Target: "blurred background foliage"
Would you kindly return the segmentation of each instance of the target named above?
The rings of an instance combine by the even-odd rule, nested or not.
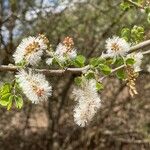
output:
[[[91,125],[86,128],[79,128],[73,121],[73,112],[74,102],[72,99],[71,91],[73,84],[74,76],[70,75],[58,77],[50,77],[48,78],[53,85],[54,93],[48,102],[37,105],[32,104],[24,98],[24,108],[20,110],[13,109],[7,112],[4,108],[0,108],[0,115],[1,119],[0,128],[0,144],[1,150],[17,150],[21,149],[25,150],[29,150],[40,149],[38,150],[63,149],[67,150],[76,149],[96,149],[94,150],[102,149],[115,150],[120,149],[127,150],[150,149],[149,145],[150,117],[150,92],[149,94],[150,86],[150,79],[148,71],[143,70],[139,77],[137,84],[139,94],[136,98],[131,99],[125,85],[118,80],[111,77],[104,81],[105,89],[101,94],[102,102],[102,107]],[[64,37],[69,36],[73,37],[78,53],[82,54],[89,58],[93,56],[100,56],[104,48],[105,40],[109,37],[121,34],[121,29],[125,27],[132,28],[136,25],[144,27],[145,31],[144,38],[145,40],[150,38],[150,30],[146,15],[142,10],[135,7],[123,11],[120,6],[121,0],[0,0],[0,64],[4,64],[7,65],[13,63],[12,55],[22,38],[32,35],[37,35],[40,33],[44,33],[48,38],[54,49],[59,42],[63,40]],[[11,81],[13,77],[14,73],[8,73],[0,72],[1,85],[5,81]],[[147,56],[144,63],[146,64],[149,62],[150,58]]]

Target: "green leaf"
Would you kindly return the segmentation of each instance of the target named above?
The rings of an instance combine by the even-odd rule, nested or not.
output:
[[[90,65],[92,65],[94,67],[98,66],[100,63],[105,63],[107,61],[103,58],[97,57],[99,58],[91,58],[90,61]]]
[[[125,1],[120,4],[121,9],[125,11],[126,10],[127,10],[131,7],[135,5],[130,3],[130,2]],[[143,0],[130,0],[136,3],[137,5],[141,5],[143,2]]]
[[[12,94],[10,93],[5,93],[5,94],[1,96],[1,100],[5,99],[9,99],[9,96]]]
[[[76,77],[74,80],[76,85],[81,85],[82,81],[82,77]]]
[[[119,66],[123,64],[124,64],[124,59],[121,57],[117,57],[119,58],[116,58],[115,64],[118,66],[119,64]]]
[[[5,106],[7,106],[9,102],[8,99],[2,99],[4,100],[0,100],[0,105]]]
[[[126,64],[129,65],[133,65],[135,62],[136,61],[132,58],[128,58],[126,61]]]
[[[145,8],[145,11],[148,15],[150,12],[150,6],[149,6]]]
[[[93,71],[88,71],[85,76],[87,79],[91,79],[95,78],[95,75]]]
[[[131,6],[130,3],[126,2],[122,2],[120,5],[120,8],[124,11],[128,10]]]
[[[114,64],[116,58],[108,58],[105,64],[107,65]]]
[[[138,43],[142,41],[144,37],[144,28],[140,26],[134,26],[131,31],[131,37],[133,42]]]
[[[23,100],[21,96],[15,96],[16,107],[20,109],[22,108],[23,104]]]
[[[83,67],[86,60],[86,58],[84,56],[80,55],[79,54],[73,62],[73,64],[77,67]]]
[[[99,64],[98,68],[99,66],[99,68],[102,72],[103,73],[106,75],[110,74],[111,72],[111,68],[108,66],[103,64]]]
[[[2,96],[0,100],[0,104],[3,106],[7,106],[9,102],[9,98],[11,94],[12,93],[7,93],[3,95]]]
[[[0,105],[5,106],[7,106],[9,102],[7,99],[2,99],[4,100],[0,100]]]
[[[144,28],[140,26],[136,26],[136,25],[131,29],[127,28],[123,28],[121,32],[121,37],[123,38],[128,42],[137,43],[141,42],[144,38]]]
[[[11,106],[12,106],[12,102],[14,97],[12,94],[9,98],[9,100],[7,106],[7,110],[10,110]]]
[[[7,93],[10,93],[11,92],[11,88],[12,88],[11,84],[7,83],[5,83],[1,88],[0,93],[1,91],[1,95],[3,95]]]
[[[123,69],[121,69],[117,71],[116,74],[117,78],[120,79],[125,79],[125,73]]]
[[[98,91],[104,89],[104,87],[102,83],[97,82],[96,85],[96,90]]]
[[[129,41],[130,37],[130,29],[128,28],[123,28],[121,31],[121,37],[125,39],[127,41]]]
[[[148,23],[150,23],[150,13],[148,13],[147,18]]]

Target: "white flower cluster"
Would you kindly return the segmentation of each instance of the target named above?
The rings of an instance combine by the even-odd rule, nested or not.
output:
[[[66,37],[63,41],[63,42],[58,44],[56,48],[56,50],[53,55],[60,63],[63,63],[67,60],[72,60],[76,58],[77,54],[76,49],[74,47],[74,43],[72,38],[68,37]],[[51,65],[53,60],[53,58],[48,58],[50,59],[47,59],[46,63],[49,65]]]
[[[14,54],[13,55],[16,65],[18,63],[20,63],[24,61],[28,64],[32,65],[36,65],[40,62],[41,58],[42,54],[43,56],[43,51],[47,49],[47,45],[48,41],[46,37],[44,35],[40,35],[36,37],[29,36],[29,37],[22,40],[22,41],[17,48]]]
[[[74,109],[74,119],[77,125],[81,126],[82,127],[86,126],[92,119],[97,111],[98,107],[99,109],[101,105],[101,101],[97,92],[96,87],[96,82],[93,78],[92,80],[88,80],[79,88],[73,90],[73,94],[75,98],[75,101],[77,101],[77,104]]]
[[[73,89],[73,94],[77,103],[74,109],[74,120],[76,124],[82,127],[87,126],[93,118],[97,111],[101,105],[101,100],[97,91],[96,86],[96,79],[91,79],[89,80],[85,79],[82,83],[81,87]],[[34,103],[38,103],[41,101],[47,100],[49,96],[51,96],[52,92],[52,88],[46,80],[44,74],[35,73],[30,70],[27,72],[22,69],[16,76],[18,82],[22,90],[26,97]],[[33,66],[38,64],[40,61],[44,51],[47,50],[47,45],[48,41],[46,37],[42,35],[35,37],[30,37],[23,39],[19,46],[17,47],[16,51],[13,56],[16,64],[19,63],[24,62]],[[105,54],[103,53],[101,57],[108,58],[106,57],[115,58],[121,56],[121,57],[128,56],[123,59],[125,60],[129,58],[134,58],[135,62],[133,66],[135,72],[139,72],[141,70],[140,66],[141,66],[143,56],[141,52],[137,53],[127,54],[130,49],[130,44],[123,39],[116,36],[113,37],[106,40],[106,48],[107,50]],[[74,47],[74,43],[72,38],[66,37],[63,42],[59,43],[57,47],[55,52],[51,52],[50,55],[52,58],[47,59],[46,64],[51,65],[54,58],[58,62],[63,64],[69,60],[75,59],[77,55],[76,49]]]
[[[31,71],[28,72],[30,73],[28,73],[23,70],[21,71],[16,76],[16,77],[23,92],[29,100],[33,101],[31,102],[36,104],[40,102],[40,101],[44,101],[47,100],[49,96],[51,96],[52,91],[52,87],[49,84],[47,80],[46,82],[45,76],[42,74],[36,74]]]
[[[125,41],[125,39],[115,36],[112,38],[110,38],[106,40],[106,50],[107,48],[106,54],[102,53],[102,57],[114,57],[121,56],[125,56],[130,49],[130,45],[129,43]]]
[[[141,67],[140,67],[142,63],[143,54],[140,52],[136,53],[134,53],[127,55],[127,58],[132,58],[136,61],[135,62],[133,65],[134,71],[137,72],[141,71]]]
[[[59,43],[56,49],[55,54],[55,55],[59,61],[63,63],[66,59],[67,58],[71,59],[75,59],[76,55],[77,57],[76,49],[73,48],[69,50],[67,48],[64,44],[60,43]]]

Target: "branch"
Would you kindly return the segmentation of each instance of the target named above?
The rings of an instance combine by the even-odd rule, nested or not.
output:
[[[138,131],[133,131],[135,130],[131,131],[115,132],[108,130],[103,131],[99,132],[104,135],[109,136],[114,139],[114,140],[122,143],[133,144],[150,144],[150,140],[148,139],[129,139],[118,137],[118,135],[135,134],[134,133],[140,134],[144,134],[142,132]]]
[[[150,54],[150,50],[148,50],[141,53],[144,55],[149,54]]]
[[[126,64],[122,65],[116,68],[112,69],[111,74],[119,70],[120,69],[124,68],[126,65],[124,65]],[[150,50],[148,50],[141,53],[144,55],[149,54],[150,54]],[[102,77],[99,79],[100,82],[109,75],[106,75]]]
[[[88,66],[85,66],[81,68],[75,68],[59,69],[52,70],[50,69],[33,69],[36,71],[42,73],[46,75],[58,75],[58,76],[68,73],[77,74],[81,74],[82,72],[86,72],[89,68],[90,70],[90,65],[86,65]],[[0,72],[9,71],[16,72],[20,70],[20,68],[16,66],[12,65],[0,65]],[[142,42],[136,45],[131,47],[130,50],[129,54],[130,53],[134,52],[134,51],[145,47],[149,45],[150,45],[150,40],[148,40],[143,42]],[[112,70],[112,73],[124,67],[125,66],[119,66],[119,67]],[[150,50],[146,51],[145,52],[144,50],[143,55],[148,54],[150,53]],[[100,79],[101,80],[102,80],[106,77],[105,76]],[[31,69],[30,67],[29,69]]]
[[[136,45],[131,47],[129,53],[131,53],[137,50],[145,47],[149,45],[150,45],[150,40],[148,40],[143,42],[142,42]]]
[[[126,65],[122,65],[114,69],[112,69],[111,74],[115,72],[120,69],[124,68],[125,66]],[[98,80],[100,82],[108,76],[109,75],[106,75],[102,77]]]
[[[144,140],[140,140],[128,139],[120,138],[116,138],[115,140],[122,143],[131,144],[150,144],[150,140],[146,140],[148,139]]]
[[[46,75],[59,75],[57,76],[62,75],[68,73],[76,74],[80,74],[85,71],[87,71],[90,67],[88,64],[87,66],[80,68],[72,68],[62,69],[56,70],[42,69],[33,69],[36,71],[42,73]],[[17,72],[21,69],[19,67],[11,65],[9,66],[4,65],[0,65],[0,72],[4,71],[2,72],[7,71]],[[31,69],[30,67],[29,69]]]

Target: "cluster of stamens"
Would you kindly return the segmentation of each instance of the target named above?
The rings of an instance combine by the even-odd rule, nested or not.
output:
[[[111,51],[112,50],[116,52],[120,50],[120,49],[117,43],[113,43],[111,47]]]
[[[44,91],[44,89],[37,86],[38,82],[31,80],[28,78],[26,78],[31,84],[33,90],[37,95],[37,96],[41,97],[43,95]]]
[[[73,38],[69,37],[66,37],[63,41],[63,43],[67,49],[67,51],[71,51],[71,50],[74,46]]]
[[[48,44],[49,42],[48,38],[43,34],[39,34],[39,38],[42,39],[45,44]]]
[[[42,88],[37,87],[35,83],[33,81],[32,84],[33,91],[36,91],[34,92],[38,95],[37,96],[41,97],[43,95],[44,89]]]
[[[35,90],[37,95],[40,97],[43,95],[44,89],[42,88],[38,88]]]
[[[25,49],[26,53],[25,56],[26,56],[33,52],[38,51],[36,50],[40,47],[39,43],[34,41],[34,42],[29,44]]]
[[[136,85],[135,83],[136,81],[137,76],[138,78],[138,73],[134,72],[134,69],[130,66],[128,66],[127,65],[126,70],[127,78],[126,76],[127,85],[129,88],[129,92],[132,97],[137,94],[138,94],[136,88],[135,84]]]

